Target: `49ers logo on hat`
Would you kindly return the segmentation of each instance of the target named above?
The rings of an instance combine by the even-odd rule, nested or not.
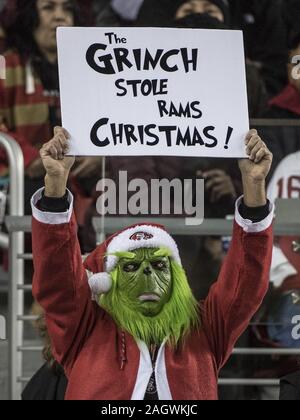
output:
[[[130,237],[130,240],[137,241],[145,240],[149,240],[153,238],[153,235],[145,232],[138,232],[134,234]]]

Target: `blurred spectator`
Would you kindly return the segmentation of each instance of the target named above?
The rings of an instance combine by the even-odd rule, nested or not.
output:
[[[192,14],[208,14],[229,26],[230,18],[227,0],[160,0],[159,2],[154,0],[145,0],[140,12],[138,19],[138,26],[170,26],[170,23],[175,19],[180,19]]]
[[[276,248],[274,252],[271,274],[273,278],[273,283],[275,288],[280,288],[284,286],[286,290],[300,289],[300,256],[293,249],[292,245],[294,241],[299,241],[299,237],[292,237],[281,237],[276,239]],[[277,168],[268,187],[268,196],[270,200],[274,201],[278,198],[283,199],[300,199],[300,150],[297,153],[287,156],[280,164]],[[275,270],[276,266],[278,267],[277,274]]]
[[[271,281],[279,294],[286,296],[281,299],[287,299],[287,294],[296,293],[300,293],[300,258],[299,253],[294,252],[293,243],[299,242],[300,238],[296,236],[290,236],[288,237],[281,237],[276,239],[276,245],[274,249],[271,276]],[[274,201],[278,198],[285,199],[300,199],[300,152],[287,156],[280,164],[277,168],[269,185],[268,190],[268,195],[270,200]],[[285,308],[290,307],[290,312],[294,311],[296,316],[299,307],[293,308],[290,303],[292,299],[286,303]],[[272,334],[277,334],[276,327]],[[279,317],[281,311],[276,310]],[[298,346],[300,346],[299,340]]]
[[[278,198],[285,199],[300,199],[300,147],[299,151],[286,157],[280,164],[277,168],[270,183],[268,187],[268,195],[270,200],[274,201]]]
[[[274,96],[281,90],[286,83],[286,79],[287,33],[282,14],[281,0],[229,0],[233,28],[242,29],[244,34],[246,53],[247,59],[254,63],[261,73],[265,82],[269,96]]]
[[[32,195],[43,183],[44,169],[39,156],[39,149],[42,144],[50,139],[53,127],[61,124],[56,36],[56,27],[61,26],[71,26],[80,24],[78,4],[75,0],[14,0],[14,8],[10,2],[10,7],[6,15],[5,30],[7,37],[7,45],[9,49],[5,55],[7,68],[7,75],[6,80],[0,80],[0,129],[6,131],[18,141],[22,148],[24,156],[26,169],[25,188],[25,210],[27,214],[31,213],[29,202]],[[90,177],[101,168],[99,158],[85,158],[80,160],[74,170],[77,177],[86,179]],[[82,187],[74,180],[72,189],[80,195]],[[86,189],[87,181],[81,182]]]
[[[300,30],[298,25],[297,30],[293,30],[293,36],[290,35],[289,48],[289,58],[287,64],[288,83],[280,93],[269,102],[269,108],[262,117],[274,119],[289,119],[294,120],[300,118]],[[263,129],[267,143],[273,152],[274,156],[273,169],[284,159],[289,155],[295,153],[300,150],[300,127],[286,126],[273,128],[273,127]]]
[[[298,253],[294,252],[293,246],[293,242],[299,241],[299,237],[280,237],[275,239],[272,264],[270,275],[270,290],[266,299],[256,320],[260,324],[255,330],[256,336],[259,346],[277,348],[294,348],[299,349],[300,345],[300,340],[295,340],[291,332],[295,326],[292,321],[293,317],[299,315],[300,285],[300,257]],[[287,199],[300,199],[300,151],[285,158],[277,168],[269,185],[268,192],[268,196],[270,200],[274,201],[278,198]],[[274,357],[264,360],[257,364],[256,377],[262,377],[279,378],[295,371],[299,366],[299,362],[297,357],[294,356]]]
[[[289,83],[281,92],[281,93],[270,101],[270,105],[271,109],[267,112],[267,117],[272,118],[295,118],[299,119],[300,117],[300,45],[300,29],[298,29],[298,33],[293,36],[290,41],[290,47],[288,69],[288,75]],[[293,63],[293,58],[298,56],[298,60]]]
[[[174,19],[170,22],[172,26],[179,28],[184,28],[205,29],[216,29],[221,30],[228,29],[228,26],[222,21],[214,16],[207,13],[191,13],[179,18],[178,17]]]
[[[177,20],[188,16],[192,14],[207,14],[210,16],[215,18],[221,22],[227,25],[229,24],[229,12],[227,0],[186,0],[184,1],[178,2],[178,8],[175,14],[175,19]]]
[[[5,55],[7,67],[7,77],[5,81],[0,82],[0,119],[1,129],[14,136],[23,149],[27,176],[33,179],[41,178],[44,174],[38,150],[42,143],[50,138],[51,128],[60,122],[59,107],[58,76],[56,42],[56,26],[73,26],[75,22],[75,11],[73,2],[60,1],[56,3],[40,0],[16,0],[13,9],[11,6],[6,16],[5,29],[7,37],[7,45],[10,49]]]

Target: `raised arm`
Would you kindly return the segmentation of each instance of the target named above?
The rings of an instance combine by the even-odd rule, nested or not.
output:
[[[272,161],[272,154],[258,135],[256,130],[251,130],[246,139],[247,151],[249,158],[239,161],[244,189],[244,197],[237,202],[233,235],[231,247],[224,263],[218,280],[213,286],[205,303],[203,314],[204,327],[215,355],[218,369],[223,366],[231,354],[237,340],[247,327],[251,319],[259,308],[268,289],[270,268],[272,255],[273,238],[271,225],[273,220],[273,205],[269,203],[266,196],[265,181],[270,169]]]
[[[45,311],[47,326],[53,347],[53,354],[56,360],[64,366],[67,374],[71,368],[89,333],[94,324],[96,313],[96,308],[91,300],[91,294],[88,284],[86,273],[82,263],[80,248],[77,237],[77,225],[72,211],[73,203],[73,197],[66,189],[69,172],[74,162],[74,157],[64,157],[68,150],[68,134],[62,128],[56,128],[54,138],[42,147],[40,154],[47,173],[45,180],[45,189],[37,192],[32,199],[33,220],[32,233],[34,267],[33,294]]]

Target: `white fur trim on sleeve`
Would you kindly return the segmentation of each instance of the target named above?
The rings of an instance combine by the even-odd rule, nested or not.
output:
[[[111,272],[117,264],[118,258],[108,254],[113,254],[117,252],[129,252],[137,249],[146,248],[167,248],[171,253],[174,260],[181,266],[181,261],[177,245],[173,238],[164,230],[158,227],[149,225],[143,225],[128,229],[121,233],[112,240],[107,249],[106,271]],[[131,239],[136,235],[140,236],[139,239]]]
[[[235,219],[238,225],[247,233],[257,233],[262,232],[268,229],[272,224],[274,218],[274,214],[275,208],[274,204],[270,203],[270,212],[268,216],[263,220],[257,223],[253,223],[251,220],[245,219],[242,217],[239,211],[239,208],[241,204],[243,197],[242,195],[236,202]]]
[[[31,200],[32,214],[33,216],[38,222],[46,224],[55,225],[64,224],[69,223],[72,215],[73,209],[73,196],[68,189],[68,195],[69,207],[68,211],[60,213],[44,212],[38,209],[36,206],[38,202],[42,197],[42,192],[44,191],[44,187],[36,192],[33,196]]]

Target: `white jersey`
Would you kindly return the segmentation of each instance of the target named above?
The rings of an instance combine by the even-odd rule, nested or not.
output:
[[[273,203],[277,198],[288,199],[300,199],[300,151],[286,157],[278,166],[269,185],[268,190],[268,197]]]
[[[286,157],[278,166],[268,187],[268,197],[273,203],[277,198],[286,199],[300,199],[300,151]],[[292,251],[284,253],[281,248],[282,243],[278,246],[274,246],[271,270],[270,275],[270,281],[274,286],[276,288],[282,286],[284,282],[288,277],[298,275],[299,269],[299,264],[292,264],[293,258]],[[287,241],[291,242],[290,237]],[[280,238],[284,241],[286,239]]]

